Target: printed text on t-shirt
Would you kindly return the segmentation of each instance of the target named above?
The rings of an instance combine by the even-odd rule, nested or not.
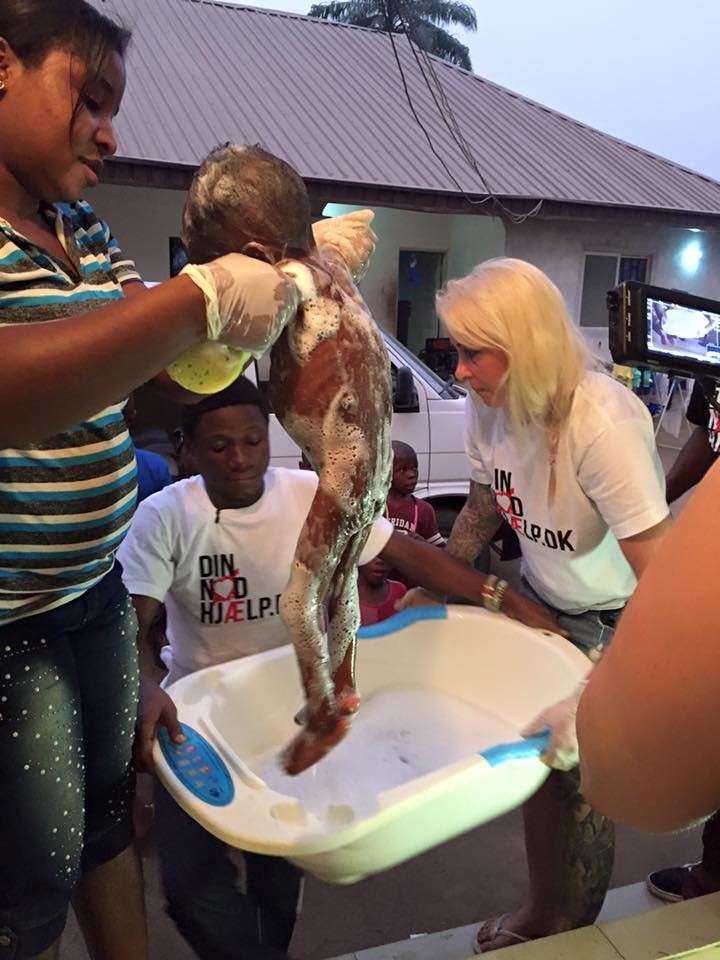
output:
[[[494,473],[494,491],[497,505],[500,512],[511,528],[532,542],[538,543],[552,550],[575,552],[575,547],[572,542],[573,530],[552,529],[530,521],[525,516],[525,512],[522,500],[517,494],[513,485],[511,472],[495,468]]]
[[[220,554],[218,555],[200,555],[199,560],[200,592],[200,621],[205,624],[252,621],[278,616],[280,595],[268,596],[257,595],[253,593],[247,579],[235,565],[233,554]]]

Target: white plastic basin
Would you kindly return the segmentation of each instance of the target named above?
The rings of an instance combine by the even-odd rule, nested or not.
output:
[[[588,670],[588,660],[564,639],[467,606],[416,608],[361,632],[358,653],[358,679],[363,701],[347,738],[319,764],[297,777],[286,777],[277,764],[277,754],[297,731],[292,719],[303,703],[294,651],[289,646],[200,671],[177,682],[170,688],[182,722],[203,736],[190,752],[173,753],[166,739],[154,746],[158,776],[181,806],[209,831],[235,847],[288,858],[329,883],[350,883],[395,865],[512,809],[537,790],[549,772],[539,759],[543,738],[523,741],[518,732],[545,706],[567,696]],[[207,743],[211,751],[204,759],[199,755]]]

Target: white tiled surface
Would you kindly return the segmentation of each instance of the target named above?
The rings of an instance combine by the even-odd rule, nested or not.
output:
[[[609,891],[600,914],[596,922],[602,924],[648,912],[668,905],[650,894],[645,883],[643,882],[614,889]]]
[[[467,960],[473,953],[472,944],[479,923],[414,938],[401,942],[359,951],[354,954],[346,954],[333,960]],[[643,882],[610,890],[597,923],[607,924],[667,906],[663,902],[650,895]],[[574,932],[583,942],[583,960],[603,960],[607,957],[617,960],[620,956],[607,941],[606,936],[600,931],[593,928]],[[571,959],[574,949],[573,936],[566,934],[568,955]],[[564,960],[564,955],[558,954],[556,960]],[[507,956],[507,950],[503,950],[503,956]]]
[[[417,937],[403,942],[360,951],[355,955],[358,960],[463,960],[473,954],[472,941],[478,924],[467,926]]]

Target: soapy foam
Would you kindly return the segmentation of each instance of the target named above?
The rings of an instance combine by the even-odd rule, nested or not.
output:
[[[289,261],[279,265],[279,269],[293,280],[300,291],[300,294],[303,301],[312,301],[316,299],[318,295],[317,287],[313,273],[305,264],[297,261]]]
[[[519,739],[519,729],[494,714],[432,688],[412,685],[397,685],[380,690],[362,703],[359,713],[353,718],[351,732],[337,747],[314,767],[295,777],[288,777],[278,765],[278,744],[247,760],[249,766],[272,790],[298,800],[307,812],[324,819],[330,808],[351,807],[357,819],[373,815],[378,810],[378,794],[477,753],[490,746]]]
[[[305,449],[319,473],[319,494],[332,501],[339,518],[328,516],[321,500],[313,500],[306,525],[300,536],[290,581],[281,599],[280,613],[293,638],[312,715],[320,712],[326,700],[333,701],[332,686],[327,661],[336,667],[343,659],[349,646],[354,643],[359,616],[359,605],[356,590],[343,591],[326,631],[320,625],[315,609],[340,582],[354,577],[355,563],[350,570],[340,569],[341,559],[351,547],[351,539],[360,536],[382,511],[390,478],[389,405],[380,394],[375,401],[359,394],[352,362],[370,363],[373,357],[386,358],[385,349],[370,315],[345,296],[340,303],[327,291],[321,293],[312,268],[290,260],[280,268],[297,282],[305,299],[303,315],[288,328],[288,345],[295,364],[309,364],[320,341],[337,336],[344,310],[350,311],[355,349],[340,357],[338,373],[340,382],[332,396],[326,397],[326,409],[311,416],[294,413],[291,402],[282,417],[284,429]],[[358,345],[374,344],[378,355],[362,350],[356,355]],[[372,420],[373,440],[366,435],[366,419]],[[364,489],[358,492],[358,476],[363,477]],[[378,383],[386,389],[387,383],[378,375]],[[378,456],[375,449],[380,448],[384,455]],[[315,550],[308,550],[308,538]],[[367,417],[361,416],[367,406]]]

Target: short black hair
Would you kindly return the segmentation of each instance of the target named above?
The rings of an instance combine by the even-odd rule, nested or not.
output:
[[[184,409],[182,419],[182,428],[183,436],[189,438],[193,437],[199,421],[203,415],[214,410],[227,407],[242,405],[254,405],[259,409],[266,423],[269,421],[269,408],[266,399],[257,387],[244,376],[239,376],[232,384],[223,390],[209,396],[196,404],[188,406]]]
[[[394,441],[392,443],[393,456],[402,459],[413,459],[417,461],[417,454],[414,448],[409,444],[403,441]]]

